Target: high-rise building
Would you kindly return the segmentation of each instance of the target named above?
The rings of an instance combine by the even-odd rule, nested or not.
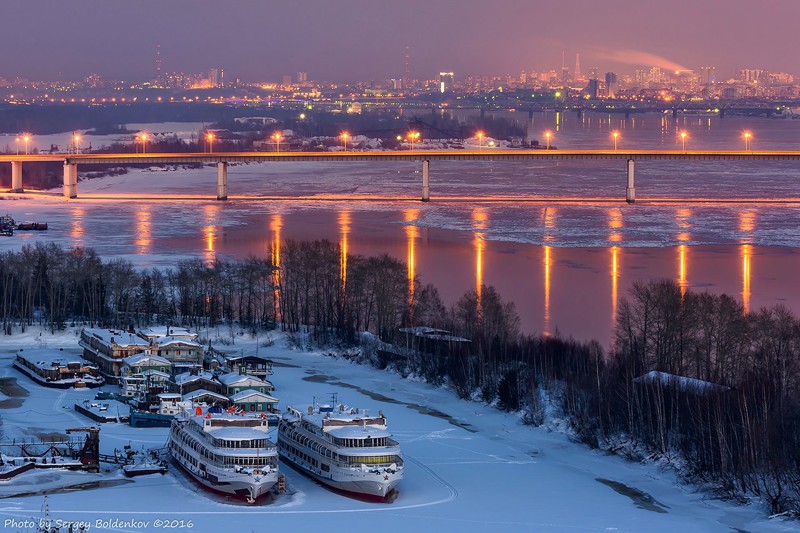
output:
[[[574,74],[574,78],[577,82],[581,77],[580,62],[580,58],[579,53],[576,53],[575,68]]]
[[[308,82],[308,73],[306,72],[298,71],[296,74],[296,80],[298,84],[304,84]]]
[[[441,94],[447,93],[451,93],[453,90],[454,76],[454,72],[439,72],[439,89]]]
[[[158,43],[156,46],[155,69],[155,79],[160,80],[162,76],[162,61],[160,53],[160,46]]]
[[[211,88],[216,88],[220,87],[220,70],[216,68],[211,68],[209,71],[209,83]]]
[[[292,85],[292,76],[290,75],[284,75],[282,78],[282,85],[285,87],[291,87]]]
[[[596,67],[591,67],[589,70],[589,79],[599,80],[599,69]]]
[[[525,70],[523,69],[521,72],[519,80],[519,82],[521,85],[525,85],[527,82],[527,74]]]
[[[701,66],[701,71],[704,75],[705,79],[704,82],[709,85],[716,82],[716,78],[715,73],[716,67],[712,66]]]
[[[617,92],[617,85],[618,83],[616,74],[612,72],[608,72],[605,74],[606,88],[606,94],[608,98],[616,98]]]
[[[595,79],[590,79],[586,88],[586,94],[592,99],[596,99],[598,95],[599,91],[599,80]]]

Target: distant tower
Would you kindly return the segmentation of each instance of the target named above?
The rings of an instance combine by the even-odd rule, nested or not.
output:
[[[160,80],[162,76],[162,61],[160,53],[160,44],[156,44],[155,67],[155,79]]]
[[[569,73],[565,63],[565,53],[566,52],[562,51],[562,56],[561,77],[561,81],[564,82],[568,81],[568,79]]]
[[[580,58],[579,53],[576,52],[576,59],[575,64],[574,79],[577,80],[581,78],[580,62]]]
[[[404,65],[403,84],[404,88],[408,88],[410,84],[410,77],[411,73],[410,68],[410,47],[406,45],[405,50],[404,61]]]

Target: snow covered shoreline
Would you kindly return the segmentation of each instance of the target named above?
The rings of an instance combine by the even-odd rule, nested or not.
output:
[[[786,531],[796,528],[794,522],[770,521],[758,505],[739,506],[710,498],[679,482],[672,473],[660,471],[656,466],[635,464],[573,443],[564,433],[522,425],[515,415],[502,413],[490,406],[458,400],[455,393],[320,353],[289,350],[282,336],[276,336],[274,347],[257,346],[259,353],[276,361],[274,381],[281,408],[335,392],[349,403],[384,411],[407,459],[407,472],[396,499],[388,505],[362,502],[332,493],[282,464],[289,492],[264,505],[246,508],[211,496],[178,474],[140,477],[134,481],[80,491],[57,492],[49,497],[52,518],[106,524],[113,520],[151,522],[147,529],[154,529],[155,520],[192,520],[192,531],[217,531],[229,525],[234,516],[238,530],[284,527],[323,528],[362,530],[378,526],[381,531],[403,531],[432,525],[444,531],[501,531],[538,530],[703,531],[732,529]],[[3,437],[28,437],[42,431],[59,432],[68,427],[90,425],[90,421],[68,408],[76,401],[94,393],[54,390],[41,387],[11,368],[14,350],[25,346],[74,347],[77,341],[74,330],[52,335],[35,330],[0,338],[0,378],[13,378],[30,393],[18,408],[0,409]],[[67,479],[25,478],[0,483],[0,520],[40,517],[42,495],[14,496],[18,493],[63,484]],[[116,423],[103,425],[100,436],[102,454],[127,444],[157,446],[166,441],[165,428],[134,428]],[[116,470],[98,477],[76,473],[62,476],[79,480],[115,482],[122,474]],[[238,335],[233,350],[256,351],[257,341]]]

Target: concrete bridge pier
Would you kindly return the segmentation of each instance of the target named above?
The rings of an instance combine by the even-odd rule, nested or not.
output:
[[[66,162],[64,163],[63,186],[63,194],[65,198],[70,199],[77,198],[77,179],[78,173],[76,164]]]
[[[634,159],[627,159],[627,176],[626,199],[627,203],[635,203],[635,193],[634,170]]]
[[[22,175],[22,161],[11,161],[12,169],[11,192],[16,193],[20,193],[24,192],[23,186]]]
[[[426,159],[422,161],[422,196],[421,200],[424,202],[428,202],[430,199],[429,174],[430,161]]]
[[[228,194],[228,183],[227,166],[227,162],[221,162],[221,161],[217,163],[217,200],[227,200]]]

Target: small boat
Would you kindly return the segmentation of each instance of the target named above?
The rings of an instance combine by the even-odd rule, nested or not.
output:
[[[48,223],[32,222],[24,222],[18,224],[16,228],[17,230],[26,231],[43,231],[48,229]]]
[[[153,474],[166,474],[168,470],[168,464],[165,460],[159,459],[156,453],[152,452],[151,456],[137,463],[126,465],[122,467],[123,472],[126,477],[134,477]]]

